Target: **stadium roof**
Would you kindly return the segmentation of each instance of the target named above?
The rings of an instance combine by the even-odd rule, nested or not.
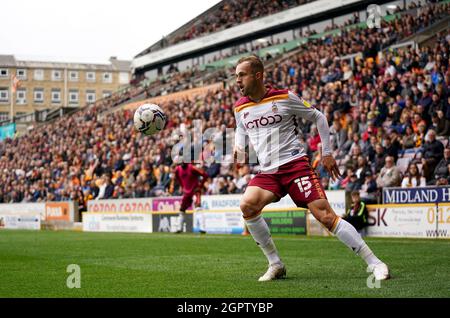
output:
[[[111,64],[102,64],[80,63],[55,62],[43,61],[16,60],[14,55],[0,55],[0,67],[12,67],[35,68],[71,69],[84,70],[116,71],[128,72],[130,71],[131,61],[119,60],[115,57],[111,57],[109,60]]]
[[[133,72],[138,73],[173,63],[191,58],[196,57],[263,37],[322,21],[360,10],[364,10],[371,4],[380,4],[394,1],[392,0],[318,0],[267,16],[252,20],[221,31],[207,34],[191,40],[184,41],[150,52],[151,47],[157,49],[154,45],[136,56],[133,60],[131,67]]]
[[[0,55],[0,66],[7,67],[13,67],[16,65],[16,61],[13,55]]]

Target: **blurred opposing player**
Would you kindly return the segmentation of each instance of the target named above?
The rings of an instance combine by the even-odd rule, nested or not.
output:
[[[307,102],[288,90],[278,90],[264,85],[264,65],[257,56],[249,56],[240,59],[235,70],[236,82],[243,96],[236,103],[234,109],[237,128],[235,136],[235,155],[241,162],[245,156],[245,137],[247,136],[257,155],[262,170],[250,181],[239,205],[250,233],[269,261],[269,269],[258,281],[267,281],[286,277],[286,268],[280,258],[267,224],[261,214],[262,209],[268,204],[279,200],[288,193],[298,207],[308,208],[314,216],[319,221],[349,248],[366,261],[368,268],[378,281],[389,278],[389,271],[387,266],[377,258],[352,225],[335,214],[327,199],[319,178],[311,167],[307,156],[299,141],[297,116],[314,123],[318,129],[322,144],[322,163],[333,180],[341,176],[330,147],[329,127],[326,117]]]
[[[180,223],[180,227],[177,232],[178,233],[184,232],[183,231],[185,220],[185,215],[186,211],[191,205],[194,201],[194,208],[200,208],[201,204],[201,190],[205,181],[206,181],[208,177],[207,173],[190,163],[182,163],[176,167],[174,174],[176,179],[180,185],[182,189],[183,193],[182,201],[179,214]],[[205,232],[202,228],[199,232],[203,233]]]

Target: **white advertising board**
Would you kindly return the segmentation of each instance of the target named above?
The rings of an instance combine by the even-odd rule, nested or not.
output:
[[[200,228],[210,234],[241,234],[244,229],[244,220],[240,211],[220,212],[215,212],[207,211],[203,212],[199,211],[194,212],[193,227],[193,232],[199,232]]]
[[[90,232],[131,232],[148,233],[152,232],[152,213],[103,213],[99,212],[91,213],[83,213],[83,231]]]
[[[0,217],[0,229],[21,229],[36,230],[40,230],[41,226],[41,218],[39,214],[33,215],[5,215],[1,214]]]
[[[404,205],[372,205],[368,206],[369,212],[369,225],[366,229],[367,236],[382,237],[439,238],[450,238],[450,205],[444,205],[442,204],[437,207],[433,204],[406,204]]]
[[[42,222],[46,220],[46,203],[2,203],[0,206],[0,216],[13,215],[21,215],[32,216],[39,215]]]

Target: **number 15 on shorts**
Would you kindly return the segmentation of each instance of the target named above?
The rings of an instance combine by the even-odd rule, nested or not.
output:
[[[305,176],[305,177],[295,179],[294,181],[297,185],[300,191],[301,192],[305,194],[305,198],[308,198],[312,191],[311,190],[312,184],[309,180],[309,176]]]

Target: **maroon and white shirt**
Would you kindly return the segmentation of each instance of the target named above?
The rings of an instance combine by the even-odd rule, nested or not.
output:
[[[236,121],[235,146],[245,149],[245,136],[248,135],[250,143],[255,151],[259,161],[262,172],[269,172],[290,161],[306,155],[306,151],[301,144],[298,136],[299,132],[298,117],[314,122],[318,129],[322,144],[322,154],[327,155],[331,154],[331,150],[329,134],[329,126],[326,118],[323,114],[293,92],[286,90],[277,90],[268,86],[267,92],[262,100],[257,103],[252,101],[247,97],[243,97],[238,100],[234,106],[234,110]]]

